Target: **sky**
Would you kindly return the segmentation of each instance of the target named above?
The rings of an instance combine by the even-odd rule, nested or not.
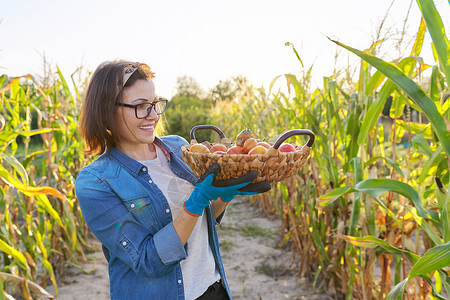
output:
[[[149,0],[145,1],[87,0],[68,1],[64,0],[24,0],[20,1],[0,0],[0,73],[15,77],[26,74],[43,75],[43,56],[53,69],[58,65],[64,75],[69,78],[80,66],[91,73],[102,62],[107,60],[122,59],[147,63],[156,74],[155,83],[159,96],[171,97],[175,92],[176,78],[186,75],[195,78],[206,91],[220,81],[239,75],[247,77],[255,86],[268,88],[273,78],[286,73],[299,74],[312,66],[313,84],[320,85],[323,76],[331,76],[335,63],[335,54],[339,52],[338,65],[357,62],[356,58],[330,41],[329,37],[361,50],[368,48],[375,39],[377,28],[393,2],[384,26],[392,32],[400,31],[412,2],[406,29],[407,39],[411,39],[419,28],[420,12],[416,1],[404,0],[231,0],[224,1],[210,0]],[[443,21],[448,37],[450,30],[450,11],[449,0],[434,0]],[[430,45],[432,40],[426,35],[423,54],[425,62],[432,63]],[[286,41],[294,44],[304,64],[303,68],[290,47],[285,46]],[[386,47],[386,59],[398,57],[398,52],[392,47]]]

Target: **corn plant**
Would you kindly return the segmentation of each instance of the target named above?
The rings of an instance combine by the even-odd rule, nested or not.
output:
[[[277,91],[267,94],[263,91],[251,98],[242,98],[240,104],[226,103],[213,117],[213,121],[241,128],[248,119],[263,126],[256,131],[259,138],[274,138],[278,132],[294,128],[309,128],[317,135],[308,163],[297,176],[275,185],[270,193],[255,198],[251,202],[258,203],[265,211],[278,213],[283,220],[282,227],[283,243],[290,242],[295,256],[299,255],[298,276],[311,276],[316,286],[345,299],[373,299],[403,297],[410,299],[430,297],[439,299],[448,296],[448,278],[445,266],[449,265],[448,256],[448,189],[442,182],[449,182],[447,143],[450,101],[444,101],[448,91],[448,42],[439,16],[431,1],[418,1],[424,17],[420,25],[409,56],[388,63],[372,56],[383,43],[379,40],[363,52],[335,42],[361,57],[358,80],[354,85],[348,84],[349,80],[336,74],[324,78],[323,87],[310,92],[309,85],[310,68],[299,77],[291,74],[276,77],[274,81],[285,79],[288,93]],[[431,33],[438,66],[426,65],[420,57],[426,28]],[[432,71],[426,92],[418,85],[425,70]],[[387,116],[381,116],[389,97],[393,101]],[[291,44],[292,48],[303,68],[299,54]],[[414,110],[419,117],[412,117]]]
[[[74,190],[74,176],[90,159],[83,155],[82,146],[76,132],[77,127],[79,91],[76,85],[74,98],[66,81],[58,68],[58,78],[51,87],[44,88],[30,75],[8,80],[6,76],[0,77],[1,116],[4,121],[0,134],[0,216],[2,220],[0,228],[0,249],[3,253],[0,263],[0,299],[11,298],[11,291],[31,300],[31,293],[51,297],[41,286],[46,286],[49,278],[55,288],[57,294],[57,275],[63,275],[68,264],[76,264],[77,258],[83,255],[88,246],[87,231],[75,199]]]
[[[426,155],[431,156],[427,166],[420,172],[415,173],[417,181],[411,180],[410,184],[392,179],[369,179],[361,181],[354,185],[347,186],[334,190],[321,198],[324,199],[337,199],[345,194],[356,192],[363,193],[376,199],[385,192],[393,192],[401,195],[400,208],[405,208],[426,235],[428,240],[424,247],[425,252],[421,257],[403,243],[400,248],[372,236],[359,237],[351,236],[344,236],[345,240],[355,245],[367,247],[381,246],[387,253],[398,255],[407,259],[413,264],[408,274],[402,273],[406,278],[396,284],[387,296],[387,299],[402,299],[408,282],[413,278],[421,277],[430,284],[432,291],[424,296],[431,294],[436,298],[447,299],[439,293],[443,292],[450,296],[450,277],[444,268],[450,265],[450,230],[449,211],[450,205],[448,189],[442,183],[441,178],[449,179],[448,173],[450,160],[450,133],[448,128],[449,120],[449,103],[439,96],[447,91],[450,83],[450,44],[445,34],[445,30],[441,19],[432,1],[418,0],[418,4],[433,41],[433,46],[438,59],[438,66],[433,68],[432,78],[429,93],[425,92],[406,72],[394,64],[389,63],[363,52],[337,42],[341,46],[357,55],[373,66],[399,89],[398,102],[414,101],[412,105],[425,114],[431,124],[431,145],[422,144],[423,148],[430,151]],[[381,206],[385,206],[386,211],[392,214],[392,210],[388,203],[380,201]],[[433,189],[432,183],[426,181],[428,177],[435,177],[436,184]],[[423,184],[427,184],[429,190],[420,195]],[[360,138],[363,142],[368,130],[361,132]],[[369,122],[365,129],[369,129],[374,125]],[[419,134],[417,139],[423,141],[424,137]],[[433,276],[438,283],[432,282]],[[401,225],[405,230],[405,221]],[[425,208],[424,204],[430,208]]]

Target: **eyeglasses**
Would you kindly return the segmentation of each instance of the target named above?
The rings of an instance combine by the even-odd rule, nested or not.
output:
[[[158,98],[158,100],[154,102],[147,102],[134,105],[118,102],[115,103],[116,105],[125,107],[134,108],[136,118],[141,119],[147,118],[150,114],[153,108],[158,116],[164,112],[167,105],[168,100],[163,98]]]

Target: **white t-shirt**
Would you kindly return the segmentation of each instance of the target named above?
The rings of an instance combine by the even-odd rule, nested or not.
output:
[[[220,279],[220,275],[215,266],[215,262],[208,240],[208,234],[207,217],[200,216],[188,241],[188,257],[180,263],[183,276],[185,299],[195,299],[202,295],[210,285]],[[147,166],[149,174],[154,182],[162,192],[168,201],[172,214],[174,220],[182,210],[184,202],[188,199],[194,188],[191,183],[175,175],[171,170],[164,154],[160,148],[155,145],[157,152],[157,158],[150,160],[140,162]]]

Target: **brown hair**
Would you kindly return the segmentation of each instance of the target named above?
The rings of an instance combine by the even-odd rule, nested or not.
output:
[[[131,86],[138,80],[150,80],[154,78],[154,74],[148,65],[121,60],[115,61],[108,61],[100,64],[94,72],[90,80],[82,107],[79,124],[80,131],[85,143],[85,152],[88,154],[101,154],[109,148],[114,147],[121,138],[117,133],[118,132],[114,118],[114,114],[116,107],[115,102],[122,99],[123,90]],[[124,84],[124,74],[126,68],[134,64],[137,68]]]

